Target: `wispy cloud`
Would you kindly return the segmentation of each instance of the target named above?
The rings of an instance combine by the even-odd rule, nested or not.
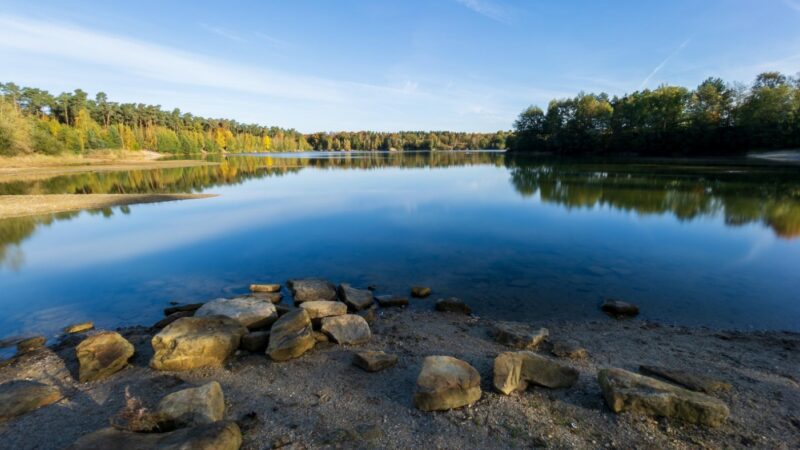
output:
[[[784,0],[784,3],[790,8],[798,12],[800,12],[800,1],[796,0]]]
[[[273,46],[280,49],[285,49],[292,46],[289,42],[279,39],[261,32],[254,32],[255,36],[269,43]]]
[[[199,26],[205,30],[212,33],[229,40],[237,42],[247,42],[244,38],[230,31],[223,28],[209,25],[204,23],[200,23]]]
[[[687,39],[679,46],[657,66],[642,82],[639,89],[644,89],[654,76],[664,68],[670,60],[671,60],[681,52],[691,41],[691,39]]]
[[[510,23],[511,19],[511,15],[507,7],[499,3],[488,0],[454,0],[458,3],[466,7],[475,12],[495,21],[506,24]]]

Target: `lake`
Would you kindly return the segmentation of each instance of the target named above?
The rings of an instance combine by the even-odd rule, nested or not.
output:
[[[53,338],[65,324],[90,319],[103,328],[156,322],[170,301],[193,302],[245,293],[252,282],[285,282],[287,278],[317,276],[361,286],[376,285],[379,293],[407,294],[410,284],[432,285],[435,297],[456,295],[469,303],[478,316],[519,320],[606,320],[597,307],[605,297],[620,298],[640,305],[644,319],[673,324],[722,328],[800,330],[800,167],[757,160],[577,160],[514,156],[496,152],[353,153],[228,156],[219,166],[72,175],[37,181],[0,184],[1,194],[196,192],[220,194],[215,198],[133,206],[43,217],[0,220],[0,336],[39,332]],[[415,307],[430,308],[433,299],[413,301]]]

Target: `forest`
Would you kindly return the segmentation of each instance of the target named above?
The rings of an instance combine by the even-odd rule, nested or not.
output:
[[[751,86],[727,83],[718,78],[708,78],[693,91],[682,87],[663,85],[653,90],[646,89],[621,96],[579,93],[576,97],[551,101],[546,112],[534,105],[520,114],[514,125],[515,134],[509,141],[510,150],[562,154],[712,155],[717,154],[735,154],[753,150],[800,148],[800,77],[789,77],[776,71],[759,74]]]
[[[95,149],[151,150],[163,153],[175,153],[270,152],[318,150],[330,151],[351,150],[413,150],[504,149],[508,133],[404,132],[391,133],[371,132],[345,132],[304,134],[292,129],[240,123],[234,120],[205,118],[182,112],[178,108],[168,112],[157,105],[112,102],[104,92],[98,92],[92,100],[87,92],[80,89],[55,95],[37,88],[22,87],[10,82],[0,84],[0,155],[11,156],[35,153],[53,155],[68,153],[78,154]]]

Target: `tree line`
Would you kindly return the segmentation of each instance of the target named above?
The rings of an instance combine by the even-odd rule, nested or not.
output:
[[[167,112],[158,105],[112,102],[104,92],[98,92],[92,100],[87,92],[80,89],[55,95],[38,88],[22,87],[10,82],[0,84],[0,155],[81,153],[93,149],[151,150],[166,153],[201,153],[325,150],[329,151],[352,150],[432,150],[505,148],[507,133],[410,132],[389,133],[365,132],[316,133],[305,135],[295,130],[241,123],[234,120],[199,117],[176,109]]]
[[[718,78],[709,78],[692,91],[682,87],[664,85],[652,90],[647,89],[620,96],[580,93],[576,97],[550,101],[546,112],[533,105],[522,112],[514,124],[515,135],[508,141],[511,150],[565,154],[733,154],[755,149],[800,148],[800,77],[789,77],[775,71],[759,74],[751,86],[727,83]]]

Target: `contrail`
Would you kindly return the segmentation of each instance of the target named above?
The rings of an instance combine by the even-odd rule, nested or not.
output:
[[[644,89],[650,80],[673,58],[678,54],[690,43],[691,39],[686,39],[682,44],[665,59],[644,79],[639,88],[639,90]]]

